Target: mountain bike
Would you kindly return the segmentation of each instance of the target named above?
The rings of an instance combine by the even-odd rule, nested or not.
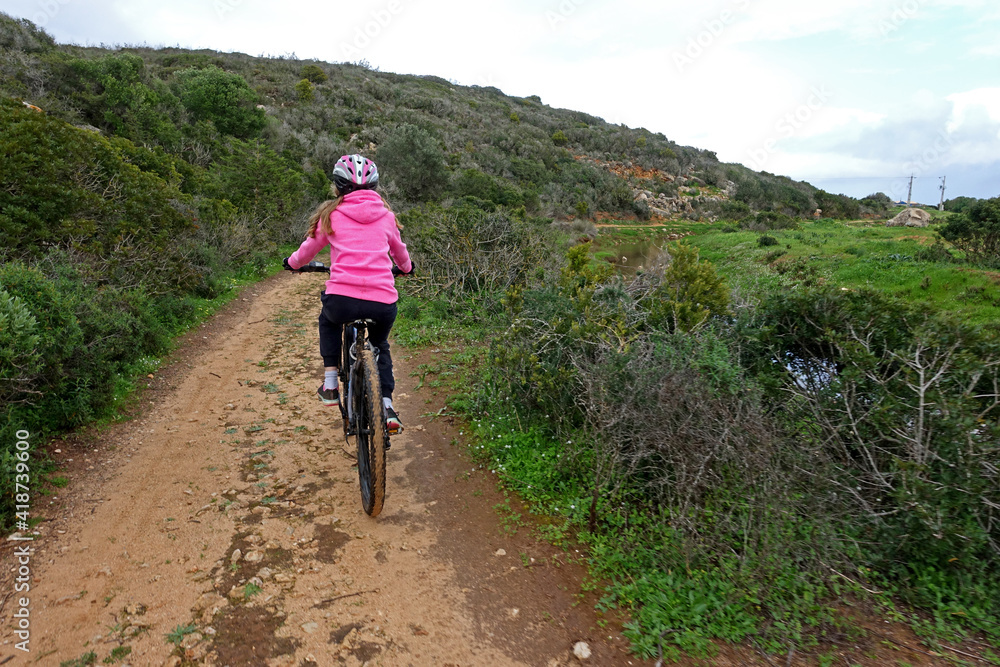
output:
[[[343,326],[343,360],[340,367],[340,377],[341,387],[346,388],[340,404],[345,437],[348,443],[356,446],[358,471],[363,509],[369,516],[377,516],[382,510],[385,493],[386,471],[386,453],[390,445],[377,366],[378,350],[368,342],[368,327],[375,323],[371,320],[356,320]]]
[[[342,359],[339,369],[341,392],[340,408],[343,419],[344,434],[349,446],[357,449],[357,463],[363,509],[369,516],[376,517],[383,509],[386,481],[386,453],[390,446],[390,437],[387,427],[377,364],[379,350],[368,341],[368,329],[375,321],[368,319],[360,319],[343,325]],[[301,268],[299,272],[328,272],[329,268],[319,262],[311,262]],[[394,266],[393,275],[401,275]]]

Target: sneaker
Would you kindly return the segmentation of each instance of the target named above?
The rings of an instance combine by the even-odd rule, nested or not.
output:
[[[397,414],[393,408],[386,408],[386,424],[389,435],[395,435],[399,433],[403,430],[403,426]]]
[[[325,383],[320,385],[317,392],[325,407],[335,407],[340,405],[339,394],[339,389],[325,389]]]

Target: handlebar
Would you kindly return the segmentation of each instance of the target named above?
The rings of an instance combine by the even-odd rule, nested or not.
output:
[[[318,261],[312,261],[297,270],[291,268],[288,264],[286,258],[284,262],[286,270],[298,272],[318,272],[320,273],[329,272],[329,267]],[[392,267],[392,274],[394,277],[399,276],[408,276],[413,274],[415,270],[415,265],[411,263],[411,271],[408,273],[403,272],[395,263]]]
[[[301,267],[298,271],[301,272],[329,272],[329,268],[321,262],[313,261]]]

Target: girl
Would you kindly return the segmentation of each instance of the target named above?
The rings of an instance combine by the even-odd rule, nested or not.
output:
[[[325,406],[339,406],[338,368],[341,358],[343,324],[359,319],[373,319],[376,324],[368,329],[370,342],[377,347],[380,381],[389,432],[393,435],[403,429],[392,403],[394,381],[388,336],[396,317],[398,294],[394,285],[393,260],[403,273],[412,273],[414,267],[400,236],[398,223],[380,195],[376,192],[379,176],[375,163],[359,155],[347,155],[339,159],[332,173],[336,199],[322,203],[310,217],[310,229],[299,249],[285,260],[285,269],[297,270],[310,261],[325,246],[330,245],[330,275],[322,299],[323,308],[319,318],[320,352],[325,364],[325,380],[317,392]]]

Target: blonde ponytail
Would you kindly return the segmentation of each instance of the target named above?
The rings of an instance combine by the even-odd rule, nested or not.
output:
[[[309,218],[310,229],[307,233],[307,238],[315,238],[318,230],[322,230],[325,235],[330,236],[333,234],[331,221],[331,215],[335,209],[339,206],[344,197],[338,197],[335,199],[322,202],[315,210]]]

